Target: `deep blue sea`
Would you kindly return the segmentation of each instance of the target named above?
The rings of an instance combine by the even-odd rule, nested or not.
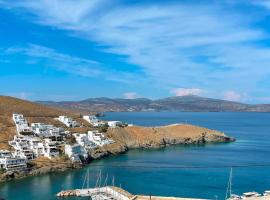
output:
[[[89,184],[93,187],[96,183],[97,174],[102,170],[103,182],[99,184],[105,184],[105,178],[109,184],[113,176],[115,177],[115,185],[120,186],[132,193],[137,194],[145,194],[186,197],[208,198],[213,199],[224,199],[229,176],[230,168],[199,168],[195,169],[183,168],[157,168],[156,166],[174,165],[181,166],[205,166],[203,167],[260,164],[270,164],[270,113],[204,113],[182,112],[144,112],[130,113],[106,113],[104,119],[113,120],[119,120],[137,125],[150,126],[157,126],[175,123],[189,123],[223,131],[228,135],[234,137],[238,140],[233,143],[213,145],[215,144],[196,146],[176,146],[153,150],[132,150],[125,154],[110,157],[94,162],[87,167],[82,169],[27,178],[0,184],[0,196],[10,200],[51,199],[56,199],[55,194],[64,189],[81,188],[87,169],[89,169],[91,179]],[[233,178],[232,185],[233,193],[240,194],[247,191],[254,191],[262,192],[265,190],[270,190],[270,167],[257,167],[241,168],[233,168]],[[92,166],[94,164],[104,164],[103,167]],[[150,167],[136,167],[134,168],[124,166],[146,166]],[[115,167],[115,165],[121,165],[121,168]]]

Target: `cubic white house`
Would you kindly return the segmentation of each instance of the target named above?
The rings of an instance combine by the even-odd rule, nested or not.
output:
[[[37,137],[21,136],[15,135],[13,140],[8,143],[15,148],[14,156],[15,155],[22,158],[23,158],[27,160],[31,160],[38,157],[42,156],[50,158],[57,157],[59,156],[59,152],[57,147],[57,143],[47,138],[43,140]]]
[[[62,141],[64,136],[67,134],[63,128],[59,128],[52,125],[47,125],[43,123],[32,123],[31,126],[32,129],[35,134],[40,137],[45,138],[51,139],[53,141]]]
[[[26,169],[27,165],[26,164],[26,160],[22,158],[15,156],[9,151],[5,150],[0,150],[0,168],[10,171],[17,170],[21,170]]]
[[[101,146],[113,143],[114,141],[110,139],[106,138],[104,134],[97,131],[88,131],[88,137],[89,141],[91,141],[96,144],[96,145]]]
[[[28,137],[20,135],[15,135],[13,140],[11,141],[9,141],[9,145],[11,145],[15,150],[14,155],[25,159],[28,160],[32,160],[34,158],[33,151],[31,150],[27,139]]]
[[[122,126],[124,124],[122,122],[118,121],[109,121],[107,122],[109,127],[114,128],[118,126]]]
[[[77,143],[86,149],[92,149],[97,147],[97,145],[93,142],[88,139],[88,134],[84,133],[74,133],[73,135],[75,138]]]
[[[65,154],[69,157],[71,161],[76,162],[81,162],[80,156],[81,157],[84,159],[85,159],[89,156],[88,155],[86,151],[82,146],[78,144],[70,145],[66,144],[65,147]]]
[[[44,142],[44,156],[50,158],[54,158],[59,156],[59,152],[57,146],[56,147],[56,142],[52,141],[49,139],[45,139]]]
[[[59,115],[58,120],[64,124],[68,127],[71,128],[79,126],[78,125],[78,123],[74,120],[73,119],[66,116],[60,116]]]
[[[14,123],[15,121],[16,129],[18,134],[28,134],[32,133],[32,131],[30,127],[29,128],[28,123],[27,121],[22,114],[13,114],[13,118],[12,116]]]
[[[92,126],[97,127],[105,124],[105,122],[103,122],[97,119],[97,117],[93,115],[87,115],[83,116],[83,119],[90,123]]]

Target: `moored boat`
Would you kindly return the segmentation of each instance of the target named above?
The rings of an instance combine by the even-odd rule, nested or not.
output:
[[[243,193],[242,198],[243,199],[247,199],[253,197],[259,197],[262,195],[257,192],[245,192],[247,193]]]
[[[270,190],[268,190],[264,192],[263,195],[264,196],[270,196]]]

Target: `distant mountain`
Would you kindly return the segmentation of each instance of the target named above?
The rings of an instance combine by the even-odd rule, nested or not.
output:
[[[192,95],[188,96],[170,97],[162,99],[154,100],[143,98],[132,99],[128,99],[114,98],[116,99],[102,97],[100,98],[91,98],[81,101],[65,101],[61,102],[45,101],[40,101],[38,102],[49,106],[83,112],[83,113],[88,112],[126,111],[162,111],[166,110],[173,111],[183,111],[206,112],[270,112],[270,104],[263,104],[255,105],[216,99],[208,98]]]

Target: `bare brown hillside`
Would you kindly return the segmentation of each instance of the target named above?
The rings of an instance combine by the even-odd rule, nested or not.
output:
[[[121,128],[109,129],[108,134],[112,138],[119,143],[129,148],[146,147],[157,147],[169,145],[174,144],[191,144],[195,143],[216,142],[222,142],[231,141],[234,139],[227,136],[223,133],[218,131],[196,126],[185,124],[177,124],[173,125],[158,127],[148,127],[132,126]]]
[[[21,113],[25,116],[29,123],[36,122],[40,122],[57,125],[58,126],[64,126],[59,122],[53,119],[60,115],[67,115],[75,118],[79,118],[79,114],[74,112],[53,108],[28,101],[12,97],[4,96],[0,96],[0,149],[9,149],[8,140],[11,140],[15,134],[15,125],[12,120],[12,113]]]

